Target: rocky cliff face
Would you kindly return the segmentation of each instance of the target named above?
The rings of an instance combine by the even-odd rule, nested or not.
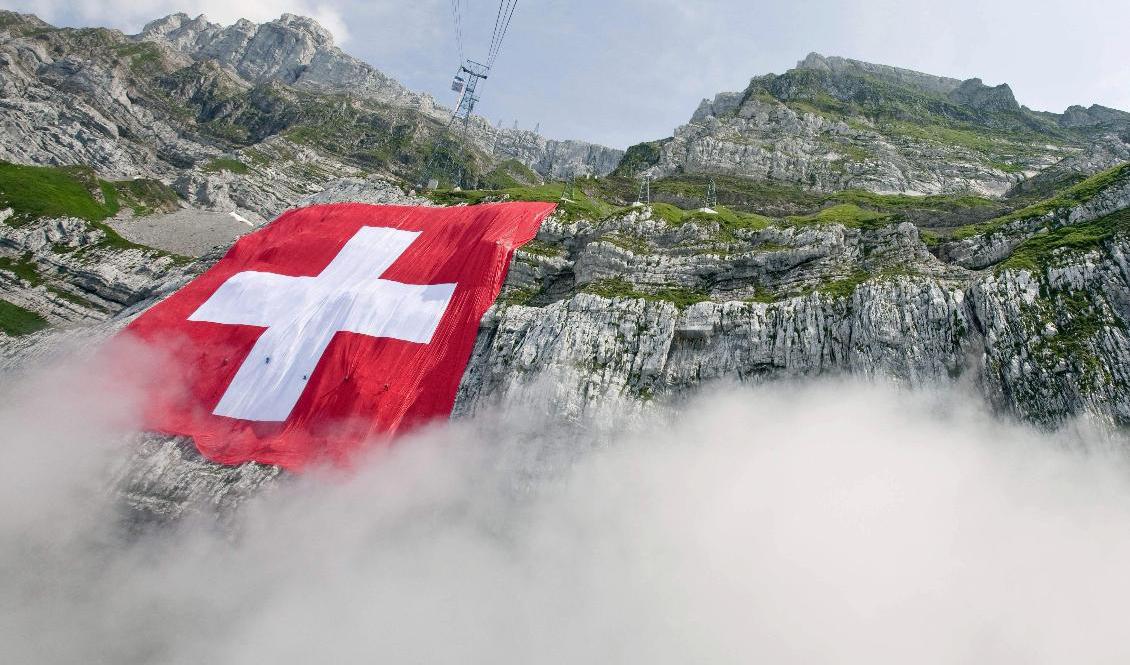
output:
[[[1086,176],[1121,162],[1117,155],[1130,147],[1130,115],[1101,107],[1071,107],[1063,116],[1034,112],[1020,106],[1008,85],[988,86],[976,78],[963,81],[853,60],[811,54],[786,74],[755,77],[744,92],[722,93],[701,103],[688,124],[676,129],[672,137],[635,152],[648,157],[622,166],[621,171],[661,177],[684,173],[718,173],[750,177],[763,181],[791,183],[818,191],[861,189],[879,193],[1004,195],[1045,170],[1058,169],[1065,176]]]
[[[147,177],[173,182],[191,204],[258,215],[264,206],[272,213],[280,209],[265,190],[311,191],[338,176],[377,173],[417,179],[433,144],[444,131],[451,112],[333,45],[332,36],[312,19],[290,15],[262,25],[244,21],[226,27],[178,13],[153,22],[135,37],[104,29],[55,29],[32,17],[2,11],[0,21],[0,122],[8,138],[0,146],[0,159],[19,163],[92,166],[105,175],[118,178]],[[470,174],[487,172],[498,162],[516,158],[546,178],[565,174],[604,175],[617,164],[622,152],[578,141],[556,141],[496,128],[475,116],[469,126],[470,161],[462,166]],[[248,182],[235,192],[222,174],[226,165]],[[507,151],[496,159],[494,149],[501,143]]]
[[[598,224],[552,220],[543,227],[540,244],[520,253],[510,278],[511,293],[487,320],[461,393],[460,407],[469,411],[490,400],[527,401],[548,411],[564,408],[578,415],[592,409],[642,408],[657,397],[677,395],[714,379],[753,381],[846,372],[923,385],[969,376],[1000,410],[1049,425],[1085,413],[1122,427],[1130,404],[1125,361],[1128,340],[1126,250],[1130,201],[1130,168],[1103,175],[1097,191],[1049,206],[988,225],[969,239],[950,241],[931,251],[910,223],[851,224],[799,222],[741,225],[716,215],[698,214],[675,223],[646,207]],[[995,247],[996,253],[977,261],[955,259],[969,246]]]
[[[162,45],[195,61],[212,61],[233,72],[249,84],[262,84],[277,81],[303,89],[333,93],[345,93],[399,106],[414,108],[438,120],[446,120],[450,113],[436,104],[430,96],[413,92],[373,67],[347,54],[334,45],[332,34],[312,19],[285,13],[277,20],[261,24],[241,20],[228,27],[209,22],[202,16],[191,18],[181,12],[150,22],[135,39]]]
[[[576,176],[605,176],[616,168],[623,156],[623,151],[580,141],[560,141],[547,139],[532,131],[507,129],[495,129],[493,135],[484,131],[481,141],[491,141],[492,153],[499,159],[516,159],[548,179],[561,180]],[[475,131],[482,131],[481,125]]]
[[[175,14],[149,23],[136,38],[166,45],[199,61],[214,61],[254,85],[277,81],[305,90],[328,94],[346,94],[417,111],[437,121],[447,122],[452,110],[441,106],[429,95],[416,93],[367,64],[345,53],[333,44],[332,35],[312,19],[288,14],[275,21],[259,24],[243,20],[226,27],[210,23],[200,17],[193,19],[183,14]],[[483,118],[474,116],[468,126],[468,138],[484,153],[500,160],[517,159],[545,178],[563,178],[573,174],[598,176],[607,174],[618,164],[622,151],[580,141],[561,141],[544,138],[532,132],[495,128]]]
[[[1117,111],[1078,108],[1055,120],[1057,142],[1013,153],[1033,175],[987,165],[988,151],[1019,148],[1023,143],[975,143],[1000,123],[1032,119],[1006,89],[840,59],[811,56],[789,75],[756,79],[749,90],[708,101],[673,139],[629,153],[624,161],[658,172],[703,168],[735,197],[732,205],[700,210],[703,182],[685,173],[656,183],[656,192],[684,204],[625,205],[613,195],[623,179],[581,179],[535,240],[518,252],[499,300],[485,317],[455,405],[459,417],[503,401],[574,419],[594,414],[647,415],[714,381],[762,382],[844,373],[887,379],[911,386],[970,384],[1002,414],[1052,428],[1082,417],[1116,430],[1130,420],[1130,163]],[[364,140],[337,130],[342,118],[390,122],[388,111],[319,96],[332,80],[370,86],[373,105],[413,95],[360,66],[326,66],[341,55],[312,23],[289,16],[268,27],[242,23],[225,28],[177,15],[149,25],[140,40],[102,31],[63,31],[3,13],[0,60],[5,160],[42,166],[0,165],[0,370],[9,377],[60,352],[78,334],[89,344],[105,336],[212,264],[236,237],[291,206],[337,201],[430,205],[518,197],[558,200],[565,191],[542,185],[484,192],[439,192],[422,199],[355,159]],[[203,462],[186,441],[141,435],[120,480],[124,501],[139,515],[164,519],[197,509],[227,510],[282,476],[277,469],[252,464],[233,469]],[[501,157],[557,177],[601,172],[619,156],[585,144],[545,141],[530,132],[492,134]],[[980,118],[983,134],[936,123],[826,109],[884,89],[878,108],[910,100],[933,104],[939,117]],[[428,114],[403,108],[393,130]],[[960,196],[881,195],[875,192],[962,192]],[[250,143],[222,151],[216,144],[237,135]],[[757,177],[723,179],[722,167]],[[922,137],[944,125],[948,139]],[[851,185],[872,191],[830,191]],[[318,116],[332,121],[313,131]]]
[[[1023,224],[998,222],[975,237],[983,241],[1000,234],[1011,239],[1007,258],[986,269],[971,269],[950,258],[967,240],[949,241],[931,251],[914,224],[883,219],[870,223],[763,219],[724,211],[676,213],[661,205],[628,209],[604,219],[575,218],[568,209],[546,222],[534,243],[519,252],[500,300],[485,319],[455,407],[460,416],[503,402],[565,416],[644,414],[715,380],[757,382],[845,373],[889,379],[916,386],[970,381],[1002,412],[1052,427],[1080,415],[1120,428],[1130,416],[1130,273],[1127,269],[1130,223],[1126,202],[1130,170],[1105,175],[1089,197]],[[81,316],[53,315],[71,323],[100,320],[98,336],[107,334],[211,263],[219,253],[188,263],[148,249],[106,249],[104,239],[79,220],[45,220],[5,230],[2,247],[34,264],[47,283],[8,285],[3,295],[31,308],[58,283],[99,308]],[[150,437],[143,439],[125,477],[127,501],[137,510],[159,517],[174,516],[196,504],[218,508],[236,506],[245,494],[278,477],[278,470],[253,464],[232,471],[201,461],[184,442]],[[309,201],[356,200],[414,202],[380,181],[343,181]],[[58,334],[45,332],[8,343],[8,364],[20,365],[49,352]]]
[[[1130,247],[1130,166],[1100,175],[1020,215],[986,223],[971,236],[928,246],[917,226],[888,217],[767,218],[728,211],[680,211],[661,204],[623,209],[604,218],[588,218],[567,207],[544,224],[536,240],[518,253],[499,301],[486,317],[458,395],[456,415],[470,414],[503,402],[566,417],[645,414],[714,381],[758,382],[846,373],[923,386],[963,381],[974,385],[1003,413],[1051,427],[1081,416],[1118,429],[1130,419],[1130,275],[1126,258]],[[6,227],[0,247],[34,265],[45,282],[8,284],[3,295],[31,309],[50,299],[50,285],[66,285],[72,294],[100,308],[80,316],[52,315],[60,322],[105,321],[92,330],[103,337],[211,263],[219,251],[192,262],[132,246],[107,249],[105,239],[80,220],[63,219]],[[127,502],[141,512],[163,519],[198,505],[225,508],[279,475],[276,469],[252,464],[232,471],[201,461],[184,441],[144,437],[125,477]],[[346,180],[305,201],[363,200],[423,204],[378,181]],[[49,354],[59,337],[50,331],[14,339],[6,345],[9,367]],[[965,247],[1000,247],[995,238],[1006,238],[1005,249],[984,268],[971,267]]]

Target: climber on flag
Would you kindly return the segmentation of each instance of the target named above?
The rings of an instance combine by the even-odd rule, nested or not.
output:
[[[215,266],[134,321],[123,334],[156,347],[170,359],[147,402],[145,418],[149,430],[192,437],[204,457],[230,465],[254,460],[296,470],[314,462],[345,463],[369,441],[385,438],[432,419],[449,416],[482,317],[498,295],[515,249],[531,239],[555,205],[544,203],[505,203],[453,208],[408,207],[355,204],[322,205],[290,211],[271,224],[240,239]]]

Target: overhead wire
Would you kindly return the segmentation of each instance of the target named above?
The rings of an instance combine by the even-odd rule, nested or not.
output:
[[[486,59],[485,64],[473,63],[465,58],[464,52],[462,18],[465,11],[464,4],[467,0],[450,0],[461,70],[468,73],[468,80],[465,84],[472,86],[469,90],[465,88],[463,94],[474,94],[476,82],[486,79],[486,74],[493,66],[499,55],[519,0],[500,0],[496,13],[496,18]],[[449,133],[460,114],[461,107],[457,107],[448,123],[447,132],[433,148],[423,172],[423,184],[428,182],[441,152],[448,151],[452,146],[447,146],[451,141]],[[465,148],[468,117],[464,117],[464,125],[461,138],[462,152]],[[472,107],[476,98],[472,97]],[[469,106],[466,114],[470,113]]]
[[[460,64],[464,61],[464,54],[462,28],[462,16],[461,5],[464,0],[451,0],[451,5],[456,37],[457,46]]]
[[[487,64],[488,68],[492,67],[501,51],[502,44],[507,34],[510,23],[517,6],[519,0],[500,0],[499,13],[501,20],[496,23],[496,34],[492,41],[491,49],[488,54]]]
[[[502,13],[504,2],[506,0],[500,0],[498,8],[496,12],[496,19],[492,33],[491,41],[488,50],[488,54],[493,52],[499,32],[499,27],[502,20]]]

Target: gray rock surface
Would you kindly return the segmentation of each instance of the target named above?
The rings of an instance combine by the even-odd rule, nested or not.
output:
[[[251,84],[280,81],[298,88],[329,93],[344,93],[418,111],[435,120],[447,122],[452,110],[438,104],[430,95],[415,93],[373,67],[345,53],[333,44],[333,36],[313,19],[287,14],[275,21],[259,24],[244,20],[226,27],[208,22],[201,16],[193,19],[184,14],[174,14],[149,23],[136,38],[166,45],[191,58],[215,61]],[[546,178],[562,178],[571,175],[606,175],[618,165],[622,151],[581,141],[562,141],[547,139],[529,131],[494,128],[480,116],[472,116],[467,135],[484,153],[501,159],[517,159]]]
[[[137,217],[129,216],[111,220],[108,225],[129,241],[185,256],[198,257],[218,246],[229,246],[240,236],[253,229],[255,225],[244,219],[237,219],[234,214],[192,209],[185,209],[171,213]]]
[[[357,158],[392,131],[409,132],[418,151],[431,144],[430,136],[446,125],[451,112],[429,96],[410,91],[394,79],[334,46],[331,35],[312,19],[287,14],[263,25],[242,21],[226,27],[178,13],[149,23],[139,35],[127,36],[113,30],[56,30],[35,18],[4,12],[0,24],[0,131],[0,160],[29,164],[86,165],[110,179],[155,178],[171,184],[194,205],[265,221],[297,197],[316,192],[335,177],[387,174],[400,163],[392,159],[386,168],[359,167]],[[487,167],[509,158],[518,159],[545,177],[608,174],[623,152],[579,141],[555,141],[526,132],[494,129],[484,118],[472,116],[467,138]],[[286,132],[299,108],[312,115],[332,114],[344,95],[375,129],[346,143],[290,140]],[[255,163],[251,173],[230,174],[211,166],[220,157]],[[498,159],[493,149],[500,144],[511,149]],[[332,118],[314,117],[305,121],[316,126]]]
[[[736,218],[706,211],[672,220],[659,206],[640,206],[594,216],[567,209],[546,221],[534,242],[518,251],[499,300],[484,318],[456,400],[457,417],[505,403],[579,420],[590,415],[642,416],[714,381],[760,382],[845,373],[921,386],[966,380],[1003,414],[1052,428],[1079,416],[1119,429],[1130,421],[1130,284],[1129,171],[1113,172],[1108,181],[1027,214],[995,219],[954,238],[926,239],[906,217],[867,222]],[[93,346],[212,264],[236,236],[294,206],[347,201],[417,205],[430,204],[347,156],[277,128],[275,113],[294,101],[349,88],[372,103],[396,106],[395,120],[444,117],[441,108],[335,48],[329,35],[312,21],[288,15],[272,23],[222,26],[178,14],[152,23],[135,39],[108,31],[55,31],[26,18],[0,29],[0,158],[23,163],[90,166],[103,178],[157,177],[178,192],[183,210],[147,216],[124,211],[102,223],[73,218],[16,219],[0,210],[0,299],[39,315],[52,327],[39,333],[0,339],[0,377],[34,367],[78,341]],[[1071,182],[1130,158],[1118,111],[1075,108],[1049,122],[1086,131],[1063,143],[1020,144],[1016,162],[1000,163],[963,133],[965,145],[812,106],[806,85],[840,99],[881,88],[890,104],[925,99],[995,132],[993,124],[1023,115],[1009,89],[812,54],[789,77],[756,78],[748,90],[704,101],[688,124],[659,146],[652,173],[729,173],[828,191],[852,187],[881,192],[1005,195],[1020,184]],[[223,514],[286,477],[275,468],[251,464],[233,468],[207,463],[184,441],[141,434],[117,481],[124,503],[142,524],[202,511]],[[620,159],[618,152],[584,143],[549,141],[529,132],[496,129],[478,117],[469,126],[475,143],[499,160],[516,159],[551,177],[605,173]],[[264,136],[225,144],[215,121],[228,131],[263,129]],[[1075,229],[1087,232],[1041,249],[1040,243]]]
[[[1022,243],[1035,235],[1064,227],[1092,221],[1130,207],[1130,169],[1123,169],[1121,173],[1107,186],[1086,201],[1053,207],[1045,212],[1040,209],[1033,210],[1032,214],[1022,214],[1024,210],[1014,214],[1018,219],[995,224],[981,233],[964,238],[943,243],[939,250],[939,256],[945,261],[968,268],[976,269],[985,268],[1003,261]]]
[[[897,84],[910,86],[929,93],[947,95],[953,92],[962,85],[962,81],[954,78],[933,75],[901,68],[835,56],[826,57],[818,53],[810,53],[795,66],[797,70],[825,71],[829,73],[870,76]]]
[[[230,70],[248,83],[264,83],[275,79],[297,87],[322,91],[347,92],[383,102],[412,108],[444,121],[450,113],[428,95],[416,93],[366,63],[347,54],[333,44],[333,35],[312,18],[285,13],[277,20],[259,24],[243,19],[229,26],[210,23],[203,15],[193,18],[181,12],[149,22],[135,38],[160,44],[195,60],[211,60]]]
[[[725,92],[701,102],[688,123],[675,129],[672,137],[659,143],[659,159],[641,170],[656,177],[687,173],[738,175],[772,183],[788,183],[824,193],[856,188],[882,193],[1004,196],[1043,171],[1055,172],[1059,180],[1091,175],[1113,165],[1121,146],[1130,127],[1130,114],[1102,107],[1072,107],[1062,115],[1032,112],[1019,104],[1007,83],[989,87],[976,77],[963,81],[899,68],[812,53],[785,74],[755,77],[743,92]]]
[[[734,174],[774,182],[790,182],[821,191],[861,189],[882,193],[931,194],[976,194],[993,197],[1001,197],[1023,179],[1019,173],[1007,172],[971,148],[886,131],[863,118],[851,122],[808,111],[771,98],[756,96],[745,97],[736,110],[731,106],[736,93],[724,95],[699,107],[691,123],[676,129],[673,138],[662,145],[659,163],[647,171],[656,177],[678,172]],[[1071,154],[1065,147],[1041,147],[1022,168],[1034,174]]]
[[[1120,428],[1130,417],[1130,270],[1126,270],[1130,236],[1118,231],[1087,252],[1062,254],[1045,269],[972,270],[938,259],[920,239],[917,228],[909,222],[864,230],[835,224],[771,224],[726,230],[708,214],[675,226],[644,206],[601,220],[549,218],[533,244],[517,253],[501,298],[484,319],[455,404],[458,417],[503,403],[566,417],[641,415],[713,381],[758,382],[844,373],[883,378],[914,386],[945,384],[965,376],[1001,413],[1052,426],[1079,415]],[[106,335],[219,257],[221,249],[188,266],[128,249],[89,266],[49,251],[50,243],[97,243],[97,234],[72,220],[49,220],[5,232],[4,247],[34,248],[37,260],[50,261],[89,298],[108,303],[99,328]],[[227,511],[247,493],[265,488],[282,476],[274,469],[252,465],[230,469],[204,462],[182,441],[147,438],[122,474],[124,501],[145,520],[163,520],[191,511]],[[417,202],[379,182],[344,179],[307,202],[351,200]],[[1064,224],[1082,223],[1122,198],[1122,181],[1064,215]],[[42,335],[7,345],[7,367],[26,366],[29,357],[40,363],[51,342]],[[622,295],[606,294],[610,283]]]

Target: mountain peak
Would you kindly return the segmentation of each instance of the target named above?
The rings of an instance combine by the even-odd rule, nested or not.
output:
[[[813,52],[797,63],[796,69],[822,71],[839,74],[857,75],[865,75],[902,85],[907,85],[930,93],[946,95],[960,86],[962,81],[952,78],[934,75],[887,65],[872,63],[836,56],[826,56]]]
[[[262,23],[241,19],[228,26],[212,23],[203,15],[192,18],[183,13],[176,13],[148,23],[137,37],[142,40],[162,43],[194,59],[211,59],[230,68],[249,82],[259,83],[278,78],[291,84],[302,76],[316,59],[342,61],[349,59],[334,46],[332,33],[313,18],[286,13],[277,19]],[[352,68],[361,68],[360,64],[351,60],[346,64]]]
[[[137,37],[144,40],[166,42],[178,50],[189,51],[214,42],[245,43],[261,35],[269,38],[283,33],[292,44],[306,50],[314,50],[334,47],[334,39],[332,33],[313,18],[289,13],[285,13],[275,20],[259,23],[243,18],[228,26],[210,22],[203,13],[193,18],[181,11],[149,22]]]
[[[183,12],[177,12],[151,21],[144,26],[139,35],[147,38],[166,35],[175,31],[190,28],[203,29],[209,27],[219,28],[219,25],[210,23],[205,15],[201,14],[194,18]]]
[[[979,111],[997,112],[1002,111],[1017,111],[1020,107],[1009,85],[1003,83],[996,86],[986,86],[980,78],[971,78],[963,82],[949,94],[949,99]]]
[[[284,12],[280,18],[265,25],[274,25],[306,33],[322,46],[331,46],[335,43],[332,32],[326,28],[313,18]]]

